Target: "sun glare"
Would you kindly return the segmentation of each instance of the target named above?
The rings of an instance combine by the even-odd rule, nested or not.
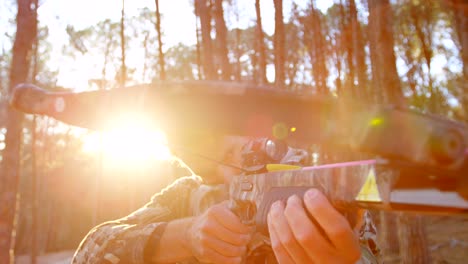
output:
[[[148,165],[153,162],[170,159],[171,155],[164,133],[160,131],[147,127],[143,124],[132,122],[124,122],[126,126],[120,126],[112,130],[101,132],[92,132],[83,138],[83,150],[85,153],[97,155],[101,153],[106,161],[110,161],[114,165]]]

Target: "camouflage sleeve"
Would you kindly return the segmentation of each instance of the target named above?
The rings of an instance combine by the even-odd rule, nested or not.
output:
[[[181,178],[154,196],[150,202],[138,210],[123,218],[113,221],[107,222],[93,228],[83,240],[75,253],[72,262],[73,264],[84,263],[91,264],[110,263],[114,264],[119,263],[145,263],[144,256],[145,247],[150,236],[155,231],[157,227],[164,223],[172,220],[189,216],[190,210],[190,198],[192,191],[198,188],[202,182],[200,178],[195,176]]]

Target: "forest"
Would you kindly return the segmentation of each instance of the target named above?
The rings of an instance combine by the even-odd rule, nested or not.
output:
[[[192,17],[179,20],[194,28],[193,43],[167,43],[172,27],[164,21],[168,19],[160,7],[170,1],[150,1],[130,14],[131,1],[114,1],[121,11],[112,18],[105,18],[90,25],[61,24],[60,29],[65,41],[58,46],[47,19],[38,15],[49,0],[16,0],[0,4],[1,35],[0,66],[0,263],[9,263],[15,256],[30,255],[33,264],[38,256],[53,252],[74,250],[87,232],[94,226],[105,221],[122,217],[142,206],[159,190],[185,173],[169,156],[170,149],[164,148],[160,141],[161,135],[129,134],[122,132],[97,132],[67,125],[49,117],[25,115],[11,108],[8,103],[9,94],[18,83],[32,83],[51,91],[109,90],[124,86],[167,80],[217,80],[266,84],[292,92],[320,94],[351,98],[370,104],[379,103],[401,105],[461,122],[468,123],[468,3],[464,0],[331,0],[328,8],[319,8],[320,0],[180,0],[190,7]],[[429,216],[395,212],[375,211],[381,257],[387,263],[462,263],[468,259],[468,218],[453,216]],[[127,153],[149,153],[157,148],[159,157],[138,156],[134,161]],[[77,83],[74,79],[67,80],[76,68],[86,69]],[[265,10],[272,10],[271,20],[265,20]],[[138,140],[157,137],[153,143]]]

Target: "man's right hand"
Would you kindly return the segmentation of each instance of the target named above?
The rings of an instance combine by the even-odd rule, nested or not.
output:
[[[246,253],[247,245],[251,238],[248,227],[241,223],[239,219],[228,207],[226,202],[211,206],[204,214],[194,218],[192,224],[187,233],[187,239],[193,254],[199,261],[209,263],[241,263],[242,257]]]

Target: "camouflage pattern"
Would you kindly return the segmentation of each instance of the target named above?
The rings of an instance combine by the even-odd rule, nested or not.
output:
[[[376,257],[380,257],[381,255],[380,249],[377,244],[377,230],[372,220],[372,219],[371,215],[369,211],[365,211],[363,216],[362,218],[363,222],[359,231],[359,234],[361,245],[369,251],[372,255]]]
[[[176,219],[187,217],[191,215],[190,200],[194,191],[198,189],[202,183],[201,179],[195,176],[187,177],[181,178],[154,196],[150,202],[138,210],[126,217],[117,220],[104,223],[92,229],[81,243],[76,252],[72,261],[73,264],[84,263],[90,264],[107,263],[133,263],[135,264],[146,263],[144,259],[144,252],[147,240],[159,224]]]
[[[362,207],[361,203],[372,202],[374,207],[384,208],[388,205],[392,179],[398,175],[397,171],[386,170],[382,170],[377,167],[378,160],[368,160],[364,161],[351,162],[301,168],[296,170],[291,170],[249,175],[242,175],[235,177],[234,182],[230,186],[230,196],[234,202],[241,205],[250,204],[258,211],[268,203],[268,194],[274,191],[281,195],[280,188],[291,187],[310,187],[317,188],[328,197],[336,207],[355,209],[359,206]],[[370,177],[376,179],[386,179],[368,190],[363,190],[363,187]],[[379,173],[376,178],[377,169]],[[276,197],[277,200],[282,197]],[[362,200],[358,201],[361,196]]]
[[[186,217],[200,215],[211,206],[229,198],[227,188],[223,185],[209,186],[203,184],[201,178],[194,176],[181,178],[154,196],[150,202],[130,215],[121,219],[104,223],[92,229],[79,246],[72,261],[73,264],[88,263],[88,264],[109,263],[115,264],[120,263],[145,263],[144,252],[147,241],[158,225],[173,220]],[[267,237],[257,233],[250,244],[248,256],[246,259],[247,263],[260,263],[276,263]],[[198,263],[194,259],[183,263]],[[361,263],[377,263],[365,261]]]

